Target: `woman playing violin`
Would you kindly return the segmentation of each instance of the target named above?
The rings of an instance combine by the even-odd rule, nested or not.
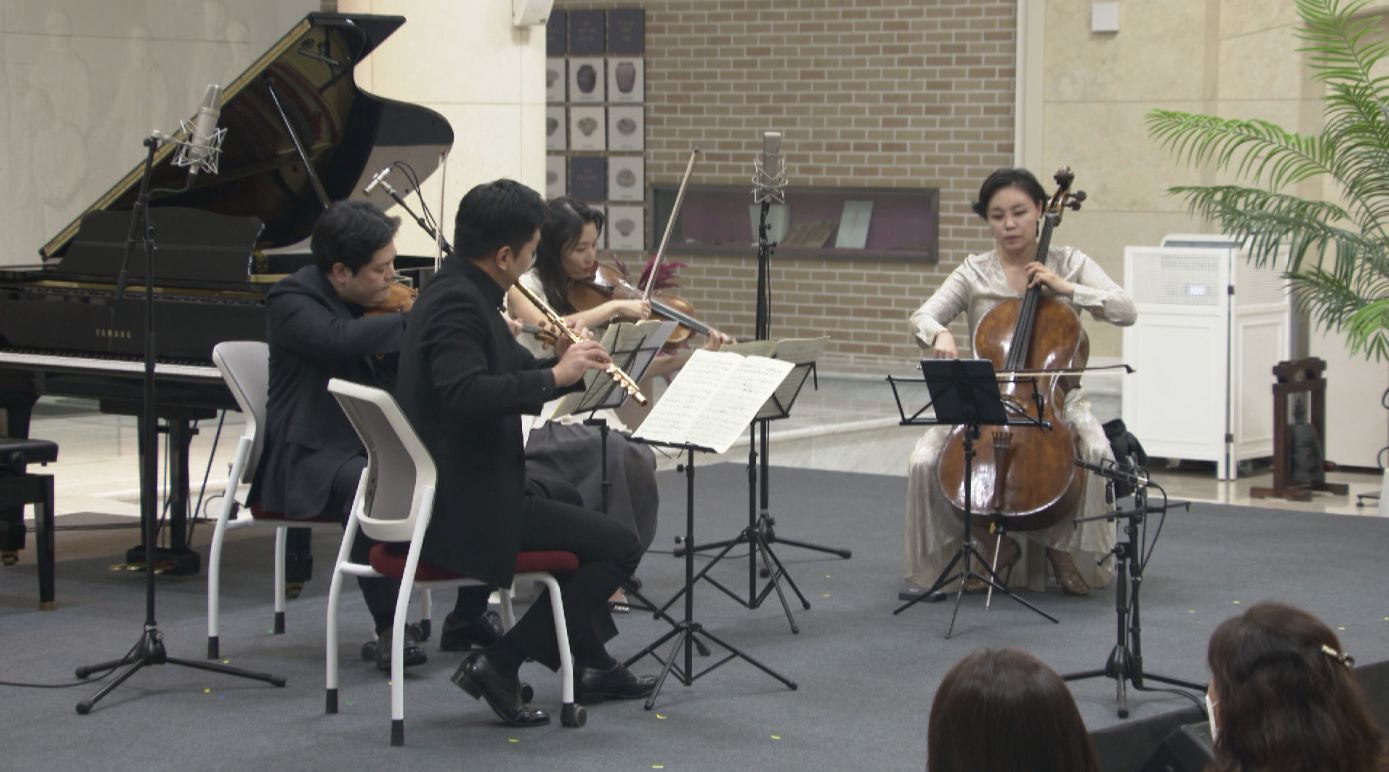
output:
[[[571,290],[578,286],[591,284],[599,274],[600,266],[597,256],[597,243],[604,224],[604,214],[574,199],[563,197],[550,200],[534,267],[519,280],[541,297],[568,321],[596,330],[613,321],[639,321],[652,317],[652,303],[641,299],[623,299],[616,296],[585,309],[577,308],[571,298]],[[509,312],[526,324],[541,325],[544,317],[517,290],[508,293],[507,304]],[[646,373],[652,377],[674,373],[688,358],[688,353],[659,356]],[[706,348],[716,349],[733,339],[711,328]],[[538,352],[543,343],[533,342],[526,345]]]
[[[947,324],[965,312],[972,334],[987,311],[1035,286],[1041,286],[1045,295],[1065,299],[1078,311],[1088,312],[1093,318],[1120,326],[1132,325],[1137,315],[1132,299],[1095,261],[1075,248],[1051,245],[1045,263],[1037,262],[1038,228],[1048,197],[1040,182],[1027,170],[1006,168],[993,172],[982,184],[974,210],[988,225],[996,244],[993,250],[968,257],[909,319],[914,339],[930,357],[955,358],[960,352]],[[906,519],[906,568],[908,580],[925,587],[931,584],[960,545],[959,523],[937,480],[936,468],[951,427],[933,427],[918,442],[910,458],[908,504]],[[1087,481],[1078,512],[1048,528],[1013,533],[1043,547],[1062,591],[1074,595],[1086,595],[1091,583],[1101,584],[1109,579],[1109,564],[1096,568],[1097,559],[1114,546],[1113,528],[1101,519],[1075,525],[1073,517],[1103,514],[1105,510],[1103,486]],[[1079,456],[1093,463],[1112,456],[1108,442],[1082,387],[1070,390],[1063,406],[1055,407],[1077,438]],[[975,525],[975,533],[988,560],[995,561],[1001,575],[1021,558],[1021,547],[1012,535],[1001,540]],[[1041,560],[1028,560],[1025,582],[1034,589],[1045,589],[1045,568]],[[965,585],[968,592],[984,590],[984,584],[973,579]]]

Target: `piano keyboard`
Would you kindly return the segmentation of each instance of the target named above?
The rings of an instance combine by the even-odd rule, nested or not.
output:
[[[33,369],[58,369],[88,371],[97,371],[144,374],[144,360],[105,358],[93,356],[68,356],[12,351],[0,351],[0,365],[9,365]],[[157,376],[184,379],[221,381],[221,374],[215,366],[155,362],[155,372]]]

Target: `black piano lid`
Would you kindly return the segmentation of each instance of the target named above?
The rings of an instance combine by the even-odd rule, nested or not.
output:
[[[274,89],[331,201],[354,197],[378,168],[398,159],[410,163],[424,180],[437,168],[439,155],[453,144],[453,132],[446,119],[425,107],[376,97],[357,88],[353,68],[406,21],[404,17],[356,14],[312,13],[307,16],[224,89],[219,125],[227,129],[218,174],[200,173],[191,191],[151,198],[153,207],[188,207],[237,218],[256,217],[264,226],[255,246],[261,249],[284,247],[306,239],[322,207],[269,92]],[[85,217],[99,211],[129,211],[137,196],[143,161],[40,250],[47,260],[65,255]],[[152,188],[183,188],[188,171],[171,165],[174,146],[164,143],[156,154]]]

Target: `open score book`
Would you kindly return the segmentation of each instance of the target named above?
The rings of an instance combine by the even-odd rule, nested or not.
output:
[[[792,362],[728,352],[718,352],[701,349],[694,352],[634,435],[638,439],[674,445],[693,445],[721,454],[731,447],[795,366]]]

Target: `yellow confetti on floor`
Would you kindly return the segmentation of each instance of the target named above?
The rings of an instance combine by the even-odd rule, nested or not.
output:
[[[667,719],[667,715],[658,712],[654,716],[659,720],[665,720]]]
[[[778,734],[771,734],[770,737],[772,740],[777,741],[781,740],[783,738]]]
[[[513,744],[519,744],[519,740],[516,738],[508,738],[508,743]]]
[[[204,688],[203,691],[204,694],[209,694],[211,693],[211,689],[209,688]]]
[[[1238,600],[1234,600],[1233,602],[1232,600],[1233,605],[1241,605],[1242,601]]]
[[[665,768],[663,764],[653,764],[651,769],[655,769],[660,770]]]
[[[830,597],[830,593],[823,593],[822,592],[821,597],[827,599]]]
[[[1342,631],[1342,632],[1346,631],[1346,627],[1344,626],[1338,626],[1337,629],[1338,631]]]

